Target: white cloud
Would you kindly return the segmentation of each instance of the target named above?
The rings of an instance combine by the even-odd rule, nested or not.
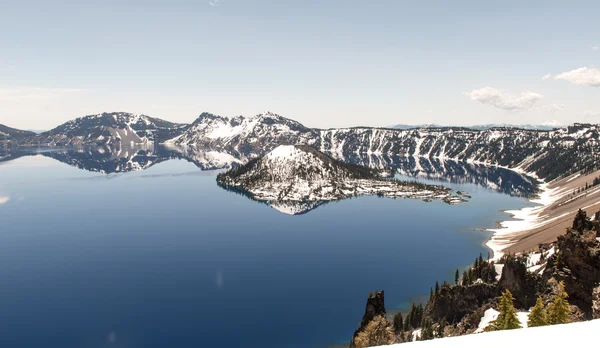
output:
[[[467,96],[472,100],[475,101],[493,106],[497,108],[509,111],[518,111],[536,108],[544,97],[540,94],[528,91],[523,92],[516,94],[508,92],[504,90],[491,87],[485,87],[483,88],[464,93]]]
[[[10,199],[10,197],[8,196],[0,196],[0,205],[7,203]]]
[[[543,76],[542,77],[541,79],[543,80],[547,80],[551,78],[553,76],[549,73]]]
[[[600,50],[600,46],[596,45],[592,45],[594,46],[591,46],[591,49],[595,51],[596,51]]]
[[[555,80],[565,80],[570,82],[576,85],[585,86],[596,87],[600,87],[600,72],[597,68],[591,67],[583,67],[577,69],[562,73],[555,76]]]
[[[0,88],[0,101],[7,102],[15,102],[35,100],[49,100],[84,92],[87,90],[83,89],[52,88],[51,88]]]
[[[214,7],[218,7],[220,4],[220,0],[211,0],[208,2],[209,6]]]

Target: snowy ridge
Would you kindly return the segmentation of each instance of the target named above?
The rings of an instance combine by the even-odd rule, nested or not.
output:
[[[308,144],[326,153],[339,154],[369,154],[393,156],[407,156],[453,160],[499,166],[537,174],[541,178],[550,180],[565,174],[566,168],[578,171],[600,160],[600,130],[597,125],[579,124],[553,130],[533,130],[503,127],[486,128],[482,130],[454,127],[437,127],[429,126],[419,129],[389,129],[364,127],[320,130],[308,128],[299,123],[271,113],[267,113],[248,118],[241,116],[230,118],[204,113],[182,135],[167,141],[167,143],[206,146],[226,151],[240,151],[250,157],[260,156],[280,145],[291,144]],[[557,161],[565,162],[565,167],[557,168]]]
[[[59,146],[82,145],[98,145],[115,146],[119,145],[130,146],[155,142],[171,138],[184,131],[187,125],[173,123],[144,115],[119,112],[91,115],[74,119],[63,124],[47,132],[26,138],[22,141],[23,145]]]
[[[188,129],[179,136],[164,142],[170,145],[189,145],[213,148],[229,152],[241,152],[250,157],[262,155],[280,145],[301,143],[306,144],[313,144],[318,132],[305,127],[301,124],[273,113],[268,112],[251,117],[240,116],[228,118],[208,113],[201,114],[195,122],[190,125]]]

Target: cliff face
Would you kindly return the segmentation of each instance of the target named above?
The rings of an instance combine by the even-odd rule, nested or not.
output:
[[[569,303],[578,307],[585,315],[585,319],[592,319],[593,315],[594,296],[593,294],[600,282],[600,244],[596,239],[596,231],[588,231],[581,233],[573,230],[562,236],[558,236],[557,246],[560,251],[547,262],[549,266],[544,273],[544,277],[552,277],[559,281],[564,281],[565,285],[565,289],[569,295],[568,299]]]
[[[499,283],[500,290],[502,291],[509,290],[513,295],[515,299],[514,304],[516,308],[528,309],[536,304],[537,295],[541,290],[543,286],[541,277],[533,273],[528,272],[526,265],[515,258],[516,257],[509,256],[505,258],[504,265]]]
[[[376,317],[381,315],[385,317],[386,313],[384,299],[384,291],[378,291],[368,297],[365,310],[363,317],[359,326],[355,331],[353,335],[352,339],[350,343],[350,348],[354,348],[355,346],[354,341],[357,335],[364,330],[368,323]]]

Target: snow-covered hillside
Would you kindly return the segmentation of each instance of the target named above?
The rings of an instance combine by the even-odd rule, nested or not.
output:
[[[17,139],[30,136],[35,136],[35,133],[30,131],[26,131],[13,128],[0,124],[0,141],[10,140],[15,139]]]
[[[308,128],[297,122],[272,113],[268,112],[252,117],[245,117],[241,116],[229,118],[206,113],[201,114],[198,118],[184,133],[179,136],[167,141],[166,144],[183,145],[190,145],[222,149],[232,152],[240,152],[246,155],[261,155],[280,145],[307,144],[315,141],[317,137],[317,131]]]
[[[25,145],[60,146],[71,145],[94,145],[117,146],[130,146],[163,141],[178,135],[186,129],[187,125],[174,123],[147,116],[121,112],[113,112],[81,117],[67,122],[47,132],[24,140]]]
[[[352,196],[361,195],[377,194],[390,197],[399,197],[429,199],[442,199],[449,203],[459,203],[463,199],[452,195],[450,191],[440,186],[427,185],[387,180],[380,177],[383,173],[375,170],[338,161],[306,145],[283,145],[276,148],[262,157],[254,160],[243,166],[231,170],[218,176],[217,180],[221,185],[239,188],[247,192],[255,199],[263,201],[289,201],[298,202],[335,200]]]
[[[519,347],[564,347],[573,345],[584,344],[594,346],[598,344],[597,330],[600,330],[600,320],[587,321],[567,324],[521,329],[490,332],[453,337],[383,346],[387,348],[395,347],[400,348],[448,348],[452,347],[469,348],[496,348]]]
[[[503,127],[480,130],[452,127],[412,129],[406,130],[363,127],[321,130],[308,128],[299,123],[271,113],[266,113],[251,118],[241,117],[229,118],[203,113],[181,136],[171,139],[167,143],[204,146],[229,152],[240,152],[249,157],[260,156],[280,145],[291,144],[305,144],[313,146],[323,152],[342,154],[405,156],[457,160],[503,166],[537,174],[541,178],[552,179],[568,172],[575,172],[595,165],[600,158],[600,130],[597,125],[577,124],[568,127],[550,131],[529,130]]]

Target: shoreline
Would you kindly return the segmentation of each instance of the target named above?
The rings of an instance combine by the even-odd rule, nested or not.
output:
[[[557,236],[565,233],[566,228],[570,226],[575,215],[580,208],[585,210],[590,217],[600,209],[600,186],[590,187],[582,192],[576,193],[579,188],[585,188],[586,183],[591,184],[595,178],[600,176],[600,170],[586,175],[578,173],[556,180],[540,184],[540,192],[538,197],[526,201],[534,206],[527,206],[520,209],[502,211],[510,215],[510,219],[500,222],[498,227],[484,229],[494,234],[485,244],[493,253],[492,260],[497,261],[507,253],[519,253],[537,249],[539,244],[548,243],[555,240]],[[531,172],[526,174],[531,176]]]

